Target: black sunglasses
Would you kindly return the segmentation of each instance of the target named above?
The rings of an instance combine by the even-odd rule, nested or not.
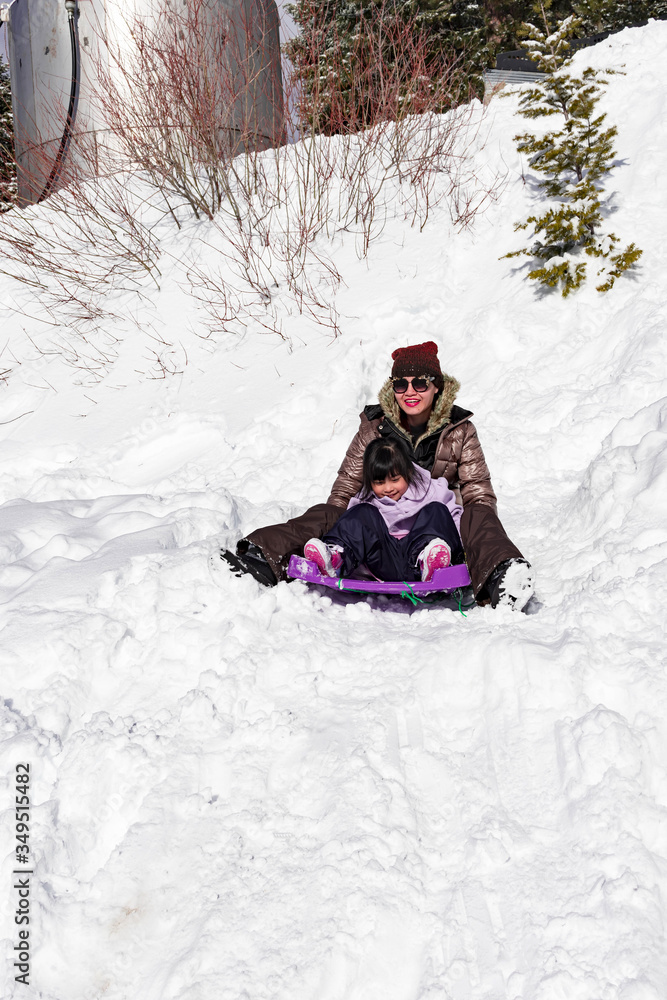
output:
[[[431,383],[436,380],[433,376],[426,375],[410,378],[412,379],[393,377],[390,379],[392,383],[393,391],[398,394],[402,394],[406,392],[411,382],[413,390],[421,393],[427,391]]]

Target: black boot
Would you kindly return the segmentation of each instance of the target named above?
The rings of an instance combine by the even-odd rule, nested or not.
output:
[[[485,585],[485,589],[489,596],[493,609],[499,605],[508,605],[519,611],[524,609],[533,594],[534,586],[534,577],[531,565],[525,559],[516,557],[503,561],[492,571]]]
[[[237,545],[236,555],[228,550],[220,550],[220,556],[230,567],[235,576],[249,574],[260,583],[266,586],[275,586],[278,582],[274,573],[260,548],[246,539],[240,539]]]

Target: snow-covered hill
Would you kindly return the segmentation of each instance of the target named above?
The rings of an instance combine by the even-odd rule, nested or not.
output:
[[[335,294],[341,333],[291,313],[287,295],[276,299],[283,338],[253,325],[203,339],[204,314],[182,288],[182,262],[207,223],[163,234],[162,282],[140,300],[119,288],[90,345],[71,332],[69,361],[52,351],[69,336],[29,287],[3,277],[0,406],[0,652],[2,667],[2,995],[57,1000],[664,1000],[667,995],[667,683],[665,678],[667,373],[665,335],[667,93],[660,69],[667,23],[649,23],[578,54],[577,63],[626,70],[611,79],[603,105],[618,128],[618,168],[607,182],[615,232],[645,250],[639,266],[602,297],[590,286],[568,299],[539,295],[517,262],[498,259],[519,243],[512,226],[534,206],[535,189],[511,139],[525,127],[513,99],[493,99],[475,140],[477,177],[499,176],[497,198],[467,231],[455,232],[443,202],[421,232],[393,217],[362,261],[349,232],[328,247],[344,281]],[[508,532],[536,566],[539,614],[484,608],[468,613],[326,597],[293,583],[268,590],[208,565],[219,545],[325,499],[363,405],[374,400],[395,346],[436,339],[444,368],[462,382],[459,403],[473,410]],[[30,987],[15,983],[15,768],[22,761],[31,767]],[[98,377],[76,367],[104,350],[112,360]]]

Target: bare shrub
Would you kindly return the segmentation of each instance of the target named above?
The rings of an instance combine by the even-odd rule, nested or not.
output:
[[[281,141],[283,126],[282,91],[277,43],[277,24],[273,25],[262,0],[248,0],[239,6],[204,3],[175,6],[166,1],[154,5],[151,15],[131,18],[119,12],[125,23],[119,37],[100,33],[100,57],[96,66],[97,86],[96,103],[108,129],[110,152],[117,151],[121,162],[134,164],[166,196],[188,205],[196,218],[212,218],[223,208],[239,219],[245,207],[237,199],[252,182],[252,153]],[[230,173],[229,164],[237,154],[248,153],[240,192],[235,191],[238,171]],[[126,37],[133,42],[128,51]]]
[[[115,175],[90,181],[78,175],[71,176],[68,186],[54,194],[39,208],[29,206],[22,210],[15,208],[0,217],[0,271],[31,287],[38,299],[50,310],[60,312],[64,320],[76,328],[82,323],[97,320],[109,312],[103,297],[110,288],[132,288],[139,291],[147,276],[159,284],[159,247],[142,210],[142,197],[135,184],[128,183],[128,176]]]
[[[159,247],[144,205],[156,194],[148,185],[137,183],[136,173],[126,164],[110,163],[99,146],[96,132],[88,128],[88,123],[79,114],[75,127],[60,96],[56,94],[49,102],[43,117],[53,134],[43,136],[27,114],[22,115],[31,135],[17,137],[24,152],[20,166],[22,192],[32,192],[39,206],[14,207],[0,217],[0,271],[29,286],[44,307],[76,330],[96,322],[109,313],[104,297],[111,288],[141,288],[147,276],[159,282]],[[68,141],[69,155],[61,162],[55,159],[58,140],[53,136],[66,128],[71,134]],[[46,178],[51,179],[57,171],[61,188],[47,194]]]
[[[353,58],[327,59],[328,71],[347,79],[338,100],[330,101],[331,88],[311,88],[307,98],[295,79],[287,77],[284,110],[277,100],[280,67],[266,49],[272,44],[262,5],[248,4],[232,24],[220,6],[193,5],[164,9],[164,16],[128,24],[127,32],[135,40],[135,55],[130,58],[107,42],[109,72],[99,66],[100,97],[110,134],[110,146],[146,174],[172,212],[187,205],[196,217],[211,220],[217,232],[216,244],[226,276],[212,314],[228,326],[230,297],[247,309],[271,312],[276,289],[285,284],[297,305],[320,318],[330,312],[313,291],[321,272],[334,287],[341,278],[318,237],[330,238],[344,228],[358,231],[358,252],[364,256],[388,217],[399,211],[422,228],[433,206],[448,197],[455,222],[468,224],[475,213],[475,197],[461,198],[461,166],[465,161],[471,114],[469,106],[444,116],[436,113],[461,101],[460,60],[431,52],[428,36],[415,17],[391,18],[387,4],[378,5],[373,16],[361,23]],[[300,136],[300,142],[288,144],[277,141],[286,135]],[[315,30],[313,45],[332,44]],[[317,134],[326,115],[329,139]],[[313,4],[313,18],[321,16],[324,8]],[[197,273],[198,294],[207,285]]]
[[[369,5],[360,13],[353,32],[339,33],[337,17],[332,19],[330,0],[303,0],[299,8],[299,18],[305,31],[286,44],[286,51],[293,64],[295,77],[300,83],[297,115],[302,127],[313,133],[329,135],[357,132],[385,121],[399,121],[411,115],[429,112],[443,113],[471,99],[469,87],[461,71],[465,63],[465,53],[438,45],[413,6],[388,0]]]
[[[106,291],[125,287],[141,295],[147,278],[159,285],[161,248],[155,227],[169,218],[179,229],[188,218],[196,220],[183,266],[184,286],[205,311],[206,339],[216,332],[251,328],[288,339],[281,316],[294,308],[337,334],[340,323],[333,299],[342,279],[328,248],[342,231],[355,232],[358,255],[365,256],[389,219],[399,214],[422,229],[434,207],[444,200],[456,225],[469,225],[494,188],[477,182],[468,167],[477,111],[461,101],[459,62],[430,54],[425,33],[407,16],[400,23],[382,20],[383,5],[361,31],[355,58],[334,71],[346,74],[346,92],[357,96],[333,101],[311,88],[307,101],[295,76],[288,75],[283,99],[273,36],[261,0],[248,0],[233,22],[220,4],[173,5],[164,0],[152,18],[126,19],[122,30],[134,43],[130,51],[115,37],[100,37],[96,92],[91,103],[106,121],[103,134],[79,119],[71,142],[75,154],[63,175],[68,184],[36,210],[10,211],[0,222],[0,244],[6,272],[31,286],[51,310],[92,341],[91,331],[104,315]],[[181,369],[165,344],[152,353],[158,378]],[[91,364],[94,373],[113,363],[114,352],[100,349]],[[329,135],[317,134],[326,115]]]

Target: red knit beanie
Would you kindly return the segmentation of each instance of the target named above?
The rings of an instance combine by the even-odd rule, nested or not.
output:
[[[444,385],[443,375],[438,358],[437,345],[431,341],[395,350],[391,355],[394,362],[391,375],[395,377],[430,375],[434,377],[436,387],[442,392]]]

